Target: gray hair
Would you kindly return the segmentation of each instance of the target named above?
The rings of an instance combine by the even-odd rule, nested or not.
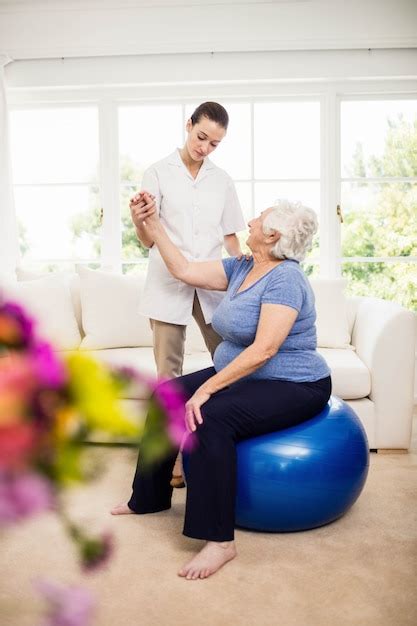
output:
[[[291,259],[299,261],[303,261],[308,251],[311,249],[313,237],[318,228],[318,223],[316,215],[314,211],[298,202],[293,203],[285,199],[278,199],[272,209],[272,210],[265,218],[263,225],[263,230],[265,235],[271,234],[271,230],[279,231],[281,235],[278,241],[274,244],[270,250],[271,255],[278,259]]]

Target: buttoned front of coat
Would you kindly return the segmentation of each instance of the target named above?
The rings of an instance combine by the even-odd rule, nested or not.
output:
[[[173,243],[181,250],[188,260],[206,260],[221,259],[223,240],[224,236],[245,229],[245,223],[233,182],[226,172],[205,158],[195,179],[191,175],[177,151],[153,165],[145,172],[141,187],[155,196],[158,213],[161,221]],[[191,320],[195,288],[176,279],[169,273],[155,245],[150,249],[148,271],[140,309],[140,313],[151,318],[171,323],[187,325]],[[196,289],[206,323],[210,323],[214,311],[223,296],[221,292]]]

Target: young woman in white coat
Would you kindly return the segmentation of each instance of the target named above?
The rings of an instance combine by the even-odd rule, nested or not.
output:
[[[131,199],[130,208],[144,204],[143,194],[147,192],[154,198],[161,222],[172,240],[188,260],[221,260],[223,245],[230,256],[242,256],[236,232],[245,229],[245,223],[233,181],[227,173],[209,160],[208,155],[214,151],[226,135],[229,120],[227,112],[219,103],[205,102],[198,106],[186,124],[187,137],[184,146],[150,167],[145,171],[142,183],[142,191]],[[144,246],[150,248],[148,271],[140,313],[149,317],[153,332],[153,345],[158,377],[173,378],[182,375],[186,329],[192,317],[196,320],[208,349],[212,356],[221,339],[210,325],[213,313],[224,294],[192,287],[178,280],[170,274],[145,226],[139,224],[136,228],[137,236]],[[172,486],[183,487],[180,457],[173,470]]]

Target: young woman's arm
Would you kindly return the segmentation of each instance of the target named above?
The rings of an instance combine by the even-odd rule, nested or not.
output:
[[[155,203],[146,193],[142,196],[147,204],[140,203],[131,207],[132,221],[137,229],[141,226],[157,247],[170,273],[176,278],[190,285],[207,289],[224,291],[227,289],[228,281],[221,261],[206,261],[198,262],[188,261],[186,258],[170,239],[156,214]]]

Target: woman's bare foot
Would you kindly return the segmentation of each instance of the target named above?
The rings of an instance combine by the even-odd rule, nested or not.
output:
[[[226,542],[215,542],[209,541],[196,556],[179,571],[178,575],[184,577],[188,580],[203,579],[213,574],[225,564],[236,557],[237,553],[234,541]]]
[[[133,514],[134,512],[129,508],[127,504],[123,503],[122,503],[113,508],[110,512],[113,515],[120,515]]]

